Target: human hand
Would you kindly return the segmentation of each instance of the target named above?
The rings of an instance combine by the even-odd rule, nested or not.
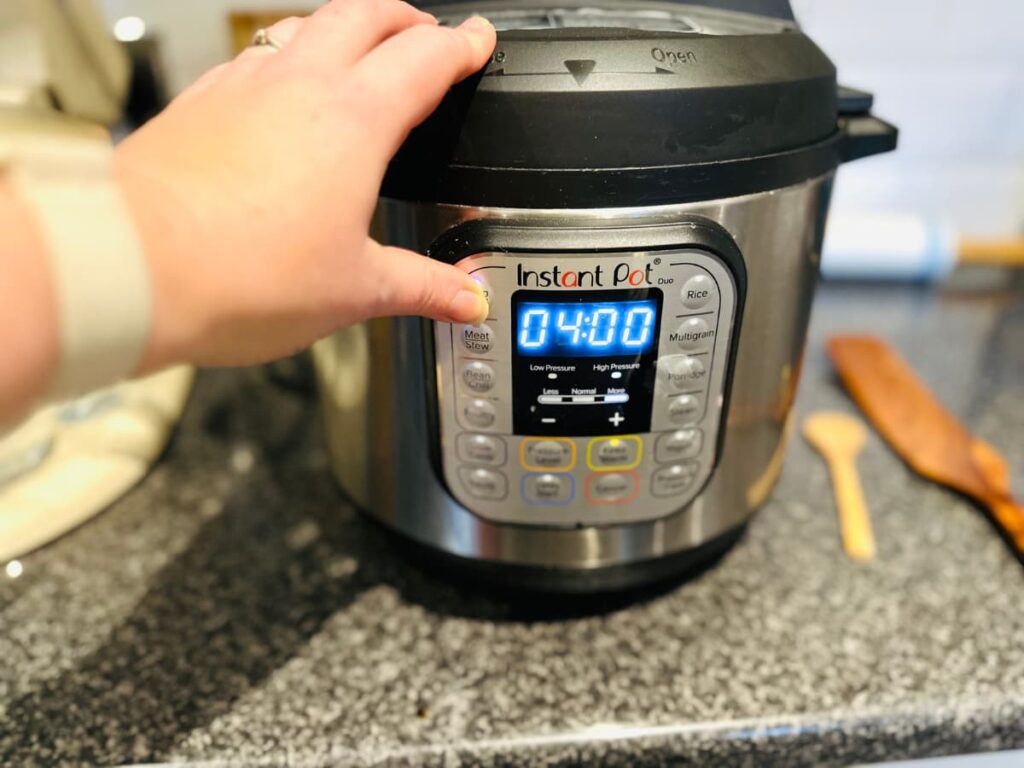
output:
[[[289,354],[343,326],[377,315],[419,314],[446,321],[479,322],[487,313],[480,287],[459,269],[405,250],[379,245],[367,233],[386,165],[411,129],[435,108],[451,85],[484,66],[496,42],[493,26],[475,17],[454,30],[438,26],[434,18],[399,0],[333,0],[306,19],[286,19],[268,30],[283,48],[253,47],[205,75],[158,116],[118,146],[116,160],[118,180],[138,225],[150,266],[154,296],[153,326],[141,372],[180,362],[208,365],[237,365],[258,362]]]

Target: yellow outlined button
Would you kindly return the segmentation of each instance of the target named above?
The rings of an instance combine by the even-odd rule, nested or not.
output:
[[[522,440],[520,444],[520,463],[526,470],[543,472],[548,471],[563,471],[572,469],[576,462],[576,446],[574,441],[567,438],[548,437],[544,438],[527,438]]]
[[[586,462],[589,469],[597,471],[633,469],[639,465],[643,455],[643,440],[637,435],[617,436],[596,437],[590,440],[587,446]]]

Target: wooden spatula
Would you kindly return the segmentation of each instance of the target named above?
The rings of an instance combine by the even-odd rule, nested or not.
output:
[[[803,435],[824,457],[830,469],[844,550],[851,559],[859,561],[869,561],[875,556],[875,542],[867,506],[865,501],[856,466],[856,459],[863,447],[867,437],[866,429],[860,420],[847,414],[835,412],[817,412],[808,416],[803,423]]]
[[[869,336],[832,336],[826,343],[828,353],[846,389],[878,431],[913,470],[932,481],[945,485],[972,498],[988,510],[993,520],[1020,558],[1024,558],[1024,508],[1011,497],[1005,461],[995,449],[974,437],[940,404],[904,361],[881,339]]]

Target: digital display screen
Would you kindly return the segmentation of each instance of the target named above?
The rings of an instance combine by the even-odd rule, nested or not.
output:
[[[549,302],[525,301],[518,303],[516,348],[519,355],[563,357],[640,355],[650,351],[655,344],[658,308],[656,299],[617,301]]]

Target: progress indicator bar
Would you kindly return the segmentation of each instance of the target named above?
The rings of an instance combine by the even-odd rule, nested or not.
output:
[[[607,404],[622,404],[629,401],[629,395],[625,393],[617,394],[595,395],[542,395],[538,396],[538,403],[545,405],[574,405]]]

